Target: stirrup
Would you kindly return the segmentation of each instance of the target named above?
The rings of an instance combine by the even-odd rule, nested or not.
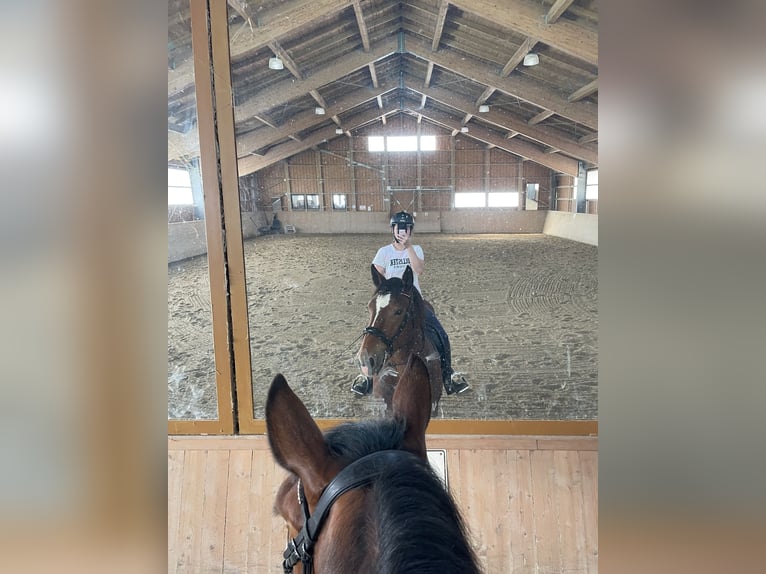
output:
[[[369,395],[372,390],[372,379],[364,375],[360,374],[354,380],[352,384],[351,391],[361,396]]]
[[[455,372],[451,375],[449,383],[445,385],[447,394],[449,395],[454,394],[461,394],[466,391],[470,388],[470,386],[464,377],[462,373]]]

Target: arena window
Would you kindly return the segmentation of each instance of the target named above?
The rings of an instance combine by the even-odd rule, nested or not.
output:
[[[516,192],[491,192],[487,194],[487,203],[488,207],[506,207],[511,208],[519,206],[519,194]]]
[[[193,200],[192,189],[190,177],[188,170],[177,168],[168,168],[168,205],[193,205]]]
[[[393,152],[436,151],[436,136],[430,135],[428,136],[368,136],[368,151],[373,152],[380,152],[384,151]]]
[[[457,192],[454,194],[455,208],[481,208],[486,207],[486,194],[477,192]]]
[[[585,196],[586,200],[598,200],[598,169],[591,169],[586,172],[586,187]]]
[[[332,194],[332,203],[333,209],[338,210],[346,210],[347,206],[347,198],[346,194]]]
[[[291,206],[293,210],[320,210],[319,194],[291,194]]]

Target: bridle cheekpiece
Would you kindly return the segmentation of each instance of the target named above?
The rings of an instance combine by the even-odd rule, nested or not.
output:
[[[314,510],[314,515],[310,514],[302,483],[299,478],[297,486],[298,498],[304,517],[304,524],[297,536],[289,541],[283,555],[283,569],[285,574],[290,574],[297,563],[302,561],[304,574],[311,574],[313,569],[313,549],[324,521],[333,503],[343,494],[349,490],[372,483],[383,471],[398,461],[415,455],[406,451],[398,450],[384,450],[369,454],[353,462],[341,470],[323,491]]]

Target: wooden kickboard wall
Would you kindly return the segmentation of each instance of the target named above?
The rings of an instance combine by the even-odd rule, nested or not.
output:
[[[597,437],[502,437],[439,435],[426,438],[429,449],[445,449],[450,489],[469,527],[474,548],[486,573],[536,574],[559,573],[597,573],[598,545],[597,527],[598,443]],[[272,513],[273,499],[286,473],[273,461],[265,436],[214,437],[172,437],[168,438],[168,573],[282,574],[281,557],[288,536],[283,520]]]

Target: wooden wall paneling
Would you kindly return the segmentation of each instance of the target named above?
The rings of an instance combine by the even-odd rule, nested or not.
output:
[[[537,572],[596,573],[598,554],[597,521],[597,439],[574,437],[473,437],[431,436],[428,448],[445,448],[449,487],[467,524],[470,539],[485,571],[530,574]],[[168,542],[169,572],[209,572],[213,574],[235,572],[281,572],[279,565],[286,538],[286,525],[271,510],[275,494],[286,474],[273,460],[265,436],[253,437],[174,437],[169,439],[168,476]]]
[[[230,455],[227,491],[229,494],[226,501],[226,517],[224,539],[224,555],[223,572],[248,572],[248,543],[251,526],[251,518],[249,488],[251,476],[253,454],[251,450],[231,450]]]
[[[205,470],[205,479],[203,491],[203,508],[200,547],[201,559],[200,564],[203,572],[223,570],[224,556],[224,540],[225,532],[228,485],[229,463],[229,450],[207,451]]]
[[[530,450],[516,450],[508,452],[508,462],[511,469],[512,481],[510,488],[510,505],[508,519],[514,525],[510,530],[510,551],[511,557],[508,572],[521,573],[536,572],[537,559],[534,515],[535,517],[534,500],[532,493],[532,479],[530,455]]]
[[[577,451],[554,451],[553,458],[554,462],[556,515],[559,532],[561,572],[586,572],[585,551],[585,545],[582,485],[579,462],[579,455]]]
[[[513,528],[518,528],[518,524],[513,523],[507,519],[510,509],[511,485],[511,474],[508,462],[509,452],[505,450],[487,450],[486,468],[489,472],[483,477],[485,486],[491,486],[488,503],[494,507],[490,511],[494,518],[491,532],[487,530],[487,566],[491,565],[494,571],[499,571],[511,572],[511,560],[510,533]]]
[[[179,540],[178,553],[175,558],[168,566],[168,572],[183,573],[199,569],[201,562],[201,552],[200,548],[203,543],[201,530],[203,522],[203,492],[207,451],[190,451],[185,454],[182,480],[179,522]]]
[[[180,514],[183,506],[182,487],[183,480],[185,476],[184,466],[185,450],[168,450],[168,507],[167,511],[168,529],[168,572],[175,572],[175,566],[181,553],[180,542],[182,538],[180,534]]]
[[[598,566],[598,451],[584,451],[579,453],[581,468],[581,484],[584,502],[583,509],[585,541],[585,558],[588,572],[598,572]]]
[[[537,565],[543,571],[559,572],[560,557],[559,540],[559,535],[554,497],[556,492],[555,475],[553,468],[554,451],[531,451],[530,455],[532,475],[532,492],[534,503],[534,522]]]
[[[285,471],[276,465],[269,450],[253,451],[250,491],[250,507],[259,509],[260,519],[251,525],[248,547],[248,572],[279,572],[275,568],[281,560],[281,554],[287,539],[287,528],[282,518],[274,515],[271,509],[279,486],[286,476]]]

